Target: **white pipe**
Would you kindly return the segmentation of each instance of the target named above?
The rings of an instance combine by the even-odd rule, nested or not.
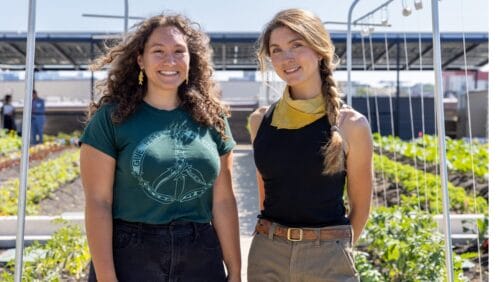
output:
[[[357,19],[352,23],[357,24],[359,22],[368,17],[372,15],[382,8],[387,7],[387,5],[394,1],[395,0],[388,0],[371,11]]]
[[[20,169],[20,181],[18,201],[17,226],[15,260],[15,273],[14,280],[18,282],[22,281],[23,258],[24,242],[25,214],[27,181],[29,162],[29,151],[31,127],[32,96],[34,72],[35,42],[35,27],[36,5],[36,0],[29,0],[29,7],[28,28],[27,39],[26,67],[25,76],[25,92],[23,112],[22,137],[22,153]]]
[[[128,30],[128,25],[129,13],[128,0],[124,0],[124,9],[125,7],[124,14],[124,37],[127,34]]]
[[[348,28],[347,33],[347,43],[346,41],[347,49],[347,77],[348,75],[347,82],[347,104],[351,106],[352,106],[352,84],[351,80],[352,62],[352,32],[351,27],[352,17],[352,13],[356,4],[360,1],[358,0],[354,0],[351,5],[349,10],[347,24]]]
[[[445,232],[445,247],[446,261],[447,277],[448,281],[453,281],[453,265],[451,239],[450,228],[449,200],[448,195],[448,182],[446,158],[445,128],[444,119],[443,93],[442,88],[442,72],[440,36],[439,21],[438,0],[432,0],[432,14],[433,36],[433,58],[435,82],[434,95],[435,93],[435,104],[437,116],[439,143],[440,165],[442,196],[442,203]]]

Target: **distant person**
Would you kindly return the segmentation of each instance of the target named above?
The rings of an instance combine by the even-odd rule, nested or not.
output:
[[[31,125],[31,145],[39,144],[43,143],[43,135],[45,119],[45,103],[44,99],[40,98],[36,90],[33,90],[32,110]]]
[[[237,208],[231,180],[232,166],[232,150],[235,145],[227,121],[228,111],[217,98],[220,94],[213,77],[213,67],[208,36],[202,32],[197,24],[180,15],[161,14],[140,22],[128,36],[95,63],[94,70],[110,65],[107,78],[97,86],[103,95],[97,103],[91,104],[90,113],[91,117],[81,139],[81,174],[85,195],[85,210],[86,232],[92,260],[88,281],[184,281],[241,282],[241,260]]]
[[[13,105],[11,104],[12,100],[12,95],[8,94],[6,95],[5,95],[3,104],[1,108],[1,114],[3,121],[3,128],[7,129],[8,131],[12,130],[16,131],[15,116],[15,109]]]
[[[371,130],[365,117],[351,108],[342,104],[333,75],[334,67],[334,48],[329,35],[319,18],[310,12],[299,9],[290,9],[279,12],[266,26],[259,40],[258,57],[262,71],[266,71],[269,62],[279,77],[287,84],[282,97],[268,108],[260,108],[250,116],[250,128],[256,166],[261,210],[248,257],[248,282],[273,281],[296,281],[307,282],[330,281],[360,281],[354,264],[352,246],[361,234],[369,215],[372,189],[372,145]],[[344,190],[348,191],[349,213],[344,205]]]

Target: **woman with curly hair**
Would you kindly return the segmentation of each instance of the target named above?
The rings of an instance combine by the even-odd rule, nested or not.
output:
[[[227,121],[228,111],[218,100],[219,92],[212,77],[211,51],[208,37],[200,31],[199,26],[183,16],[162,14],[143,21],[120,43],[112,48],[93,65],[96,70],[109,65],[108,78],[98,84],[102,96],[97,103],[91,103],[89,121],[81,139],[81,174],[86,200],[85,213],[86,231],[92,259],[88,281],[240,281],[241,263],[237,209],[231,182],[232,162],[232,149],[235,145]],[[228,272],[226,277],[224,262]]]
[[[259,186],[261,211],[250,250],[248,262],[248,281],[359,281],[354,265],[351,247],[361,233],[369,215],[372,184],[372,153],[371,130],[364,116],[342,103],[332,74],[334,70],[334,46],[320,19],[310,12],[298,9],[280,11],[266,26],[260,38],[258,56],[262,70],[265,71],[269,61],[274,70],[287,84],[282,97],[268,108],[262,108],[253,113],[249,119]],[[349,213],[344,206],[344,187],[346,187],[349,201]]]

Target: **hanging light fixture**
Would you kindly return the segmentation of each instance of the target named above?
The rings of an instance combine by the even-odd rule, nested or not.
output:
[[[402,5],[403,9],[402,12],[403,16],[406,16],[404,17],[411,15],[412,10],[411,9],[410,5],[407,4],[405,0],[402,0]]]
[[[421,10],[423,8],[423,4],[422,0],[414,0],[414,6],[416,10]]]

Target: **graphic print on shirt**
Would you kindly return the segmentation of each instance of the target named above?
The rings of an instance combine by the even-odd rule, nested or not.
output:
[[[191,165],[186,157],[186,144],[190,144],[199,134],[188,127],[185,121],[183,123],[173,126],[166,130],[153,133],[142,140],[132,153],[131,165],[132,169],[132,175],[138,179],[139,184],[147,196],[160,203],[165,204],[171,204],[175,202],[184,202],[193,200],[200,197],[211,187],[212,183],[207,183],[202,173]],[[160,154],[165,152],[166,149],[173,154],[175,161],[173,166],[168,167],[155,178],[150,176],[145,175],[144,167],[148,161],[151,161],[155,154]],[[214,153],[214,145],[211,145],[208,151]],[[156,152],[154,151],[162,150],[162,152]]]

